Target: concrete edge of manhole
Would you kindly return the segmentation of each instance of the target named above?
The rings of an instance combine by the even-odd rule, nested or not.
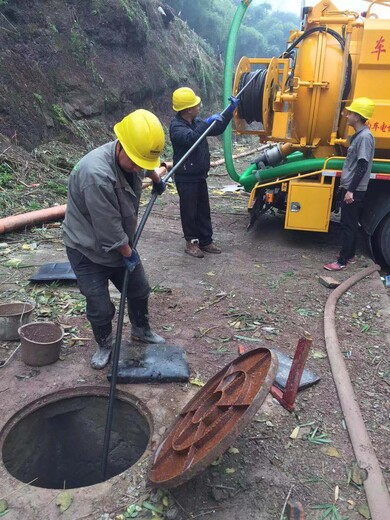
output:
[[[4,463],[3,456],[3,451],[5,440],[15,426],[28,416],[48,405],[53,404],[68,399],[79,397],[109,397],[109,387],[101,385],[86,385],[82,386],[62,389],[42,396],[31,401],[15,412],[4,424],[0,430],[0,471],[6,475],[10,482],[16,482],[20,484],[21,482],[9,472]],[[141,399],[132,393],[117,389],[116,394],[117,399],[134,407],[138,412],[142,414],[148,424],[150,431],[149,441],[147,446],[138,463],[150,456],[153,452],[154,434],[154,424],[152,412]],[[80,488],[75,488],[72,490],[92,488],[106,484],[121,475],[120,473],[105,481]],[[52,491],[58,493],[58,489],[54,489],[47,488],[47,491]]]

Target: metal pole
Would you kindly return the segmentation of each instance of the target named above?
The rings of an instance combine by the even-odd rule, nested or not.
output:
[[[102,481],[106,480],[108,456],[114,408],[116,384],[117,378],[119,357],[122,334],[127,289],[129,273],[126,268],[124,277],[118,313],[117,328],[115,341],[112,358],[112,367],[110,387],[108,407],[103,446],[103,453],[101,469],[102,477]],[[166,182],[175,172],[207,136],[215,125],[217,121],[213,121],[205,131],[163,179]],[[138,226],[135,234],[132,248],[136,247],[147,220],[158,195],[155,192],[151,197]],[[243,88],[238,92],[236,97],[239,97],[260,72],[259,69]],[[223,116],[230,106],[227,106],[221,114]]]

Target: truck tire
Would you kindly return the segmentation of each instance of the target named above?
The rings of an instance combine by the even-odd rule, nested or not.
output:
[[[373,238],[373,250],[375,257],[376,261],[384,268],[390,269],[390,214],[387,214],[381,221],[378,226],[374,233]]]

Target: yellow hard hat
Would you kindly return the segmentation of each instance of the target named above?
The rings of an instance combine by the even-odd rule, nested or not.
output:
[[[361,97],[353,100],[350,106],[344,108],[350,111],[356,113],[360,115],[365,119],[370,119],[374,111],[375,106],[374,102],[370,99],[366,97]]]
[[[164,147],[165,139],[163,128],[158,118],[152,113],[143,109],[138,109],[125,117],[118,123],[114,127],[114,131],[126,154],[137,166],[148,170],[152,170],[160,165],[160,155]]]
[[[195,93],[191,88],[187,87],[181,87],[174,91],[172,96],[173,110],[177,112],[190,108],[197,106],[201,102],[201,98],[195,94]]]

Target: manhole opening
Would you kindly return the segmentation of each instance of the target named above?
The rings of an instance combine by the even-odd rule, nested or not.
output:
[[[32,485],[43,488],[60,489],[69,489],[92,485],[102,482],[101,468],[103,444],[108,402],[107,397],[90,395],[63,399],[41,407],[22,419],[13,427],[4,440],[2,456],[5,467],[16,478],[25,483],[33,481]],[[107,470],[107,480],[129,468],[139,460],[148,445],[151,433],[147,417],[134,405],[116,398]]]

